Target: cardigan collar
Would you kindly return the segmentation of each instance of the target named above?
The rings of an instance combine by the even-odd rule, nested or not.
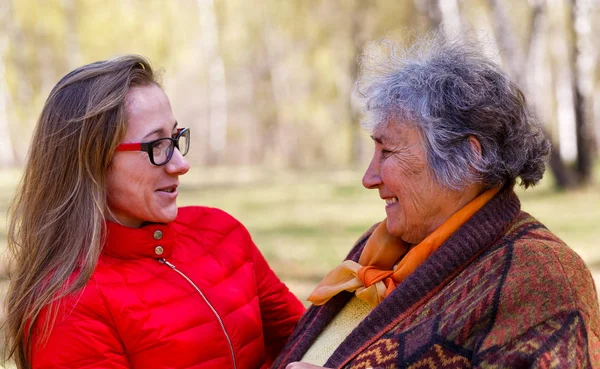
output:
[[[105,224],[105,238],[103,254],[117,258],[124,259],[154,258],[156,259],[169,257],[171,255],[175,242],[175,234],[172,223],[168,224],[149,224],[139,228],[130,228],[106,219]]]
[[[502,190],[474,215],[447,240],[418,268],[400,284],[396,288],[390,295],[369,314],[334,352],[325,364],[326,367],[342,367],[365,345],[385,333],[391,324],[417,302],[425,298],[431,291],[449,282],[457,272],[470,264],[475,258],[493,245],[497,239],[509,229],[520,212],[520,201],[510,186],[505,186]],[[281,355],[273,366],[277,369],[282,362],[299,361],[312,344],[329,323],[355,294],[345,291],[335,296],[324,305],[310,307],[297,325],[304,328],[300,331],[296,330],[288,342],[285,349],[289,350],[286,355]],[[375,228],[374,225],[357,243],[357,244],[347,259],[357,261],[368,238]]]
[[[432,291],[448,283],[458,271],[463,270],[479,255],[492,246],[511,226],[520,212],[520,201],[510,186],[506,186],[447,240],[414,273],[409,276],[387,297],[388,303],[379,304],[371,313],[368,322],[363,321],[348,337],[344,343],[333,353],[326,364],[327,367],[337,367],[348,361],[350,353],[355,352],[364,344],[373,341],[387,331],[387,329],[412,306],[426,297]]]

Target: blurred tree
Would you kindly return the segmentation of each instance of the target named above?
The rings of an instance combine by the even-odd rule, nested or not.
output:
[[[598,51],[590,36],[598,18],[598,3],[593,0],[421,0],[403,1],[375,0],[263,0],[259,2],[232,0],[104,0],[3,0],[2,5],[9,10],[6,17],[3,54],[5,111],[0,129],[19,132],[19,140],[12,143],[17,157],[23,157],[33,124],[50,89],[60,77],[75,66],[125,53],[137,53],[148,57],[155,66],[167,69],[163,83],[180,124],[192,127],[195,144],[188,157],[192,162],[204,164],[288,166],[297,168],[320,167],[363,166],[370,155],[370,139],[361,129],[357,107],[350,98],[357,72],[357,57],[368,41],[387,36],[407,45],[418,35],[444,24],[448,36],[467,30],[489,30],[492,54],[499,54],[506,68],[524,90],[557,144],[551,164],[560,185],[567,186],[589,176],[590,163],[595,159],[593,128],[594,101],[589,97],[598,92],[595,62]],[[576,145],[580,153],[574,169],[565,164],[576,131],[580,141],[573,145],[573,159]]]
[[[6,71],[4,60],[7,47],[9,42],[7,28],[8,19],[10,11],[9,10],[10,3],[4,3],[0,5],[0,92],[0,168],[15,165],[16,163],[16,158],[11,135],[9,123],[9,114],[7,108],[9,104],[9,90],[7,89],[5,77]]]
[[[583,57],[579,45],[584,41],[587,35],[581,31],[589,29],[589,21],[586,14],[590,13],[590,3],[583,12],[577,4],[577,0],[571,0],[570,5],[571,22],[567,31],[572,34],[565,35],[571,38],[569,54],[570,58],[570,84],[573,90],[573,104],[568,106],[573,109],[576,131],[575,129],[576,164],[574,168],[566,164],[560,154],[559,146],[554,138],[554,149],[551,155],[550,166],[555,176],[557,188],[569,188],[589,182],[591,175],[591,170],[593,139],[589,109],[586,97],[582,89],[586,79],[592,79],[590,72],[582,75],[580,66]],[[547,9],[546,0],[536,0],[530,2],[528,29],[523,47],[518,47],[522,44],[515,34],[515,27],[511,26],[505,1],[495,0],[488,0],[493,12],[495,21],[494,25],[496,38],[506,65],[509,72],[525,92],[525,96],[534,96],[533,91],[526,82],[527,72],[537,67],[531,65],[530,52],[541,37],[541,29],[542,18]],[[558,124],[563,125],[568,122],[568,116],[563,115]],[[557,90],[562,88],[560,81],[556,85]],[[580,32],[577,31],[576,24],[580,24]],[[587,53],[591,51],[588,43]]]
[[[226,139],[227,127],[227,87],[225,75],[225,68],[223,60],[221,56],[219,34],[217,22],[217,17],[215,13],[214,0],[197,0],[197,6],[199,14],[199,23],[201,28],[200,49],[204,58],[206,67],[206,87],[208,99],[208,137],[209,143],[208,147],[209,151],[207,156],[209,164],[215,164],[219,156],[224,150],[227,143]]]
[[[13,120],[11,130],[16,130],[20,132],[22,141],[28,141],[28,135],[32,126],[31,121],[33,116],[26,108],[33,100],[33,79],[29,70],[30,61],[27,54],[27,50],[25,46],[25,38],[22,25],[16,13],[14,2],[11,0],[4,3],[6,17],[5,30],[4,36],[8,39],[8,44],[4,51],[4,79],[6,91],[5,96],[12,96],[11,105],[5,111]],[[24,149],[15,145],[14,150]],[[23,151],[18,157],[24,157]]]
[[[443,21],[443,16],[440,8],[440,4],[443,0],[414,0],[415,7],[419,15],[423,18],[424,22],[427,26],[427,29],[436,29],[442,25]]]
[[[79,33],[77,21],[78,20],[77,13],[77,0],[62,0],[62,3],[64,11],[64,21],[66,26],[65,37],[65,52],[68,69],[70,70],[74,69],[82,64],[81,52],[79,42]]]
[[[350,45],[353,47],[352,53],[355,57],[349,60],[348,67],[347,77],[350,81],[354,81],[357,77],[358,73],[358,64],[356,59],[360,52],[360,49],[366,41],[366,31],[364,27],[366,23],[366,17],[370,14],[369,2],[358,0],[353,2],[353,8],[351,8],[351,20],[349,30],[349,38],[351,41]],[[362,162],[366,154],[366,149],[364,144],[363,135],[359,119],[359,112],[356,106],[350,98],[344,98],[348,103],[346,110],[350,113],[347,119],[350,125],[350,132],[351,141],[350,146],[351,150],[350,159],[350,163],[356,165]],[[351,91],[348,87],[346,91]],[[345,97],[345,93],[340,95]]]
[[[592,175],[592,166],[595,144],[591,98],[595,63],[593,55],[593,46],[591,40],[591,24],[592,4],[591,0],[571,0],[570,4],[571,56],[570,63],[572,70],[572,85],[573,91],[577,150],[576,171],[578,181],[585,184],[590,182]]]

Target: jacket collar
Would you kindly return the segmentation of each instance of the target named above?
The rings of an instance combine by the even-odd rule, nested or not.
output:
[[[113,257],[123,259],[155,258],[156,259],[169,257],[171,255],[175,242],[175,234],[172,223],[168,224],[149,224],[139,228],[130,228],[114,222],[107,220],[105,222],[105,238],[103,254]]]

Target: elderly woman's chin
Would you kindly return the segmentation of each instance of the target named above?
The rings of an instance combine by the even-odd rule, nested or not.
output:
[[[407,225],[399,219],[395,219],[392,217],[388,217],[386,220],[386,226],[388,231],[392,236],[397,237],[408,243],[412,244],[416,244],[423,240],[427,236],[427,232],[419,228],[421,227]]]

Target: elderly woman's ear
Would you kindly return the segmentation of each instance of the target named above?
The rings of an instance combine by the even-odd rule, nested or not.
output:
[[[471,135],[468,138],[471,148],[478,158],[481,158],[482,154],[482,150],[481,145],[479,141],[475,136]]]
[[[474,136],[469,134],[468,138],[469,144],[472,151],[474,155],[472,157],[475,162],[470,165],[469,166],[470,171],[478,176],[478,172],[476,168],[480,167],[482,162],[482,149],[480,141]]]

